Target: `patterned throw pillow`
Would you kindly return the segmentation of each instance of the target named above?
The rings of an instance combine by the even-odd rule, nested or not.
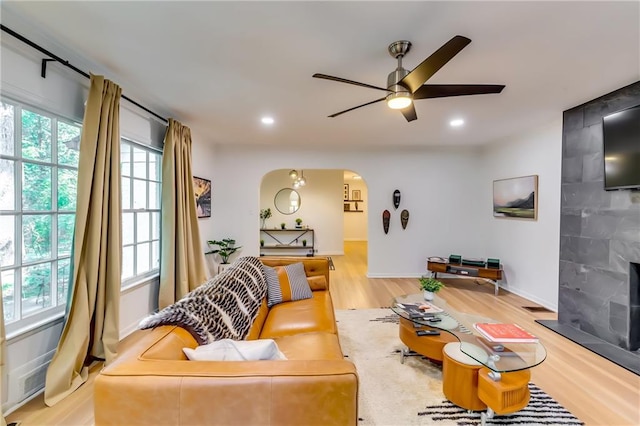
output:
[[[288,301],[293,301],[311,298],[312,294],[305,272],[303,263],[295,263],[291,265],[271,267],[264,265],[263,268],[267,284],[267,292],[268,306],[271,307],[277,304]]]

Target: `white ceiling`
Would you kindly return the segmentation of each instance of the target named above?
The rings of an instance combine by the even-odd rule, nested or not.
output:
[[[561,119],[561,112],[640,79],[640,2],[483,2],[139,2],[14,2],[2,1],[2,23],[77,64],[91,67],[85,71],[105,75],[123,87],[124,94],[166,117],[173,117],[190,126],[194,134],[210,143],[227,144],[351,147],[451,145],[482,145]],[[437,73],[428,83],[505,84],[502,94],[416,101],[418,120],[408,124],[400,113],[378,103],[331,119],[327,115],[382,97],[379,91],[310,77],[318,72],[385,87],[387,76],[397,65],[386,49],[389,43],[403,38],[414,43],[403,64],[410,70],[456,34],[468,37],[473,41]],[[263,115],[273,115],[277,124],[267,129],[259,121]],[[452,129],[447,123],[458,116],[466,120],[465,127]]]

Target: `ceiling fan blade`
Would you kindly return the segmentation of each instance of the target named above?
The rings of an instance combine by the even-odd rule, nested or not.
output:
[[[505,86],[503,85],[494,85],[472,84],[467,85],[445,84],[443,85],[424,85],[414,92],[413,97],[414,100],[419,99],[435,98],[470,95],[489,94],[501,93]]]
[[[468,38],[458,35],[446,43],[403,78],[398,84],[405,86],[413,93],[417,90],[442,67],[465,47],[472,41]]]
[[[389,92],[389,90],[385,88],[375,86],[350,80],[345,79],[338,77],[323,74],[316,73],[312,77],[345,83],[359,86],[369,88],[380,90],[384,91]]]
[[[417,119],[417,116],[414,104],[412,103],[411,102],[410,106],[400,110],[403,115],[408,122],[409,122],[413,121]]]
[[[359,108],[373,104],[382,101],[386,99],[386,97],[385,97],[378,99],[352,108],[333,114],[327,117],[332,118]]]

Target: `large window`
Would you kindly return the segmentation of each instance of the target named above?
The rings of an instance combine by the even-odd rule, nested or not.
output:
[[[3,99],[0,103],[0,269],[5,321],[9,331],[37,322],[63,311],[66,304],[69,285],[70,257],[74,230],[76,202],[78,151],[81,129],[80,125],[16,102]]]
[[[122,138],[121,144],[122,204],[122,218],[123,256],[122,275],[123,287],[158,274],[160,262],[160,214],[161,174],[161,153],[149,147],[137,144]]]

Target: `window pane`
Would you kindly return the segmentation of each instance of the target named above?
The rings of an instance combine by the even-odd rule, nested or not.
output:
[[[131,208],[131,179],[123,177],[121,182],[122,204],[121,208],[125,210]]]
[[[146,179],[147,177],[147,151],[134,147],[132,147],[133,157],[133,176],[136,177]]]
[[[134,276],[134,255],[133,246],[123,247],[122,270],[122,279],[130,278]]]
[[[160,213],[156,212],[152,212],[154,213],[151,213],[152,217],[152,239],[159,239],[160,237]]]
[[[7,323],[15,319],[14,308],[14,290],[15,274],[15,270],[9,270],[1,272],[2,290],[3,306],[4,314],[4,318]]]
[[[147,183],[146,181],[134,179],[133,184],[133,209],[143,209],[147,207]]]
[[[52,207],[52,194],[51,189],[52,171],[52,167],[28,163],[23,163],[23,168],[22,181],[23,185],[22,190],[22,204],[23,210],[42,211],[51,211]]]
[[[58,153],[58,163],[67,165],[76,166],[78,165],[79,157],[79,149],[81,134],[81,129],[77,126],[58,121],[58,141],[57,145]]]
[[[0,159],[0,210],[7,210],[11,211],[15,210],[15,185],[14,172],[15,162],[10,160],[4,160]]]
[[[22,310],[25,315],[47,307],[51,307],[51,263],[46,263],[22,268]]]
[[[77,187],[77,171],[75,170],[58,168],[58,210],[74,211],[76,209]]]
[[[150,269],[150,243],[143,243],[138,245],[137,244],[136,274],[139,275],[149,271]]]
[[[14,153],[14,108],[11,104],[0,103],[0,154],[13,155]]]
[[[155,153],[149,152],[149,180],[160,181],[161,179],[161,165],[162,159],[161,155]]]
[[[69,258],[58,261],[57,286],[57,304],[58,306],[66,304],[68,292],[70,278],[70,259]]]
[[[70,255],[73,241],[74,228],[75,224],[75,215],[71,214],[59,214],[58,217],[58,257],[63,256]]]
[[[23,262],[29,262],[51,258],[51,235],[52,215],[24,215],[22,221],[22,228],[23,245],[22,249],[23,255]]]
[[[22,154],[23,158],[47,161],[51,161],[51,119],[30,111],[22,109]]]
[[[149,209],[160,209],[160,184],[153,182],[149,182]]]
[[[137,222],[136,226],[137,230],[137,237],[136,242],[146,241],[150,240],[150,213],[146,212],[142,213],[137,213]]]
[[[131,148],[129,144],[122,142],[121,145],[121,176],[131,176]]]
[[[134,213],[122,213],[122,231],[123,245],[128,245],[134,243],[134,235],[135,230],[134,225]]]
[[[15,216],[10,215],[8,216],[0,216],[0,266],[9,266],[14,265],[15,261]]]
[[[160,259],[160,248],[159,241],[155,241],[153,242],[152,243],[152,269],[159,269]]]

